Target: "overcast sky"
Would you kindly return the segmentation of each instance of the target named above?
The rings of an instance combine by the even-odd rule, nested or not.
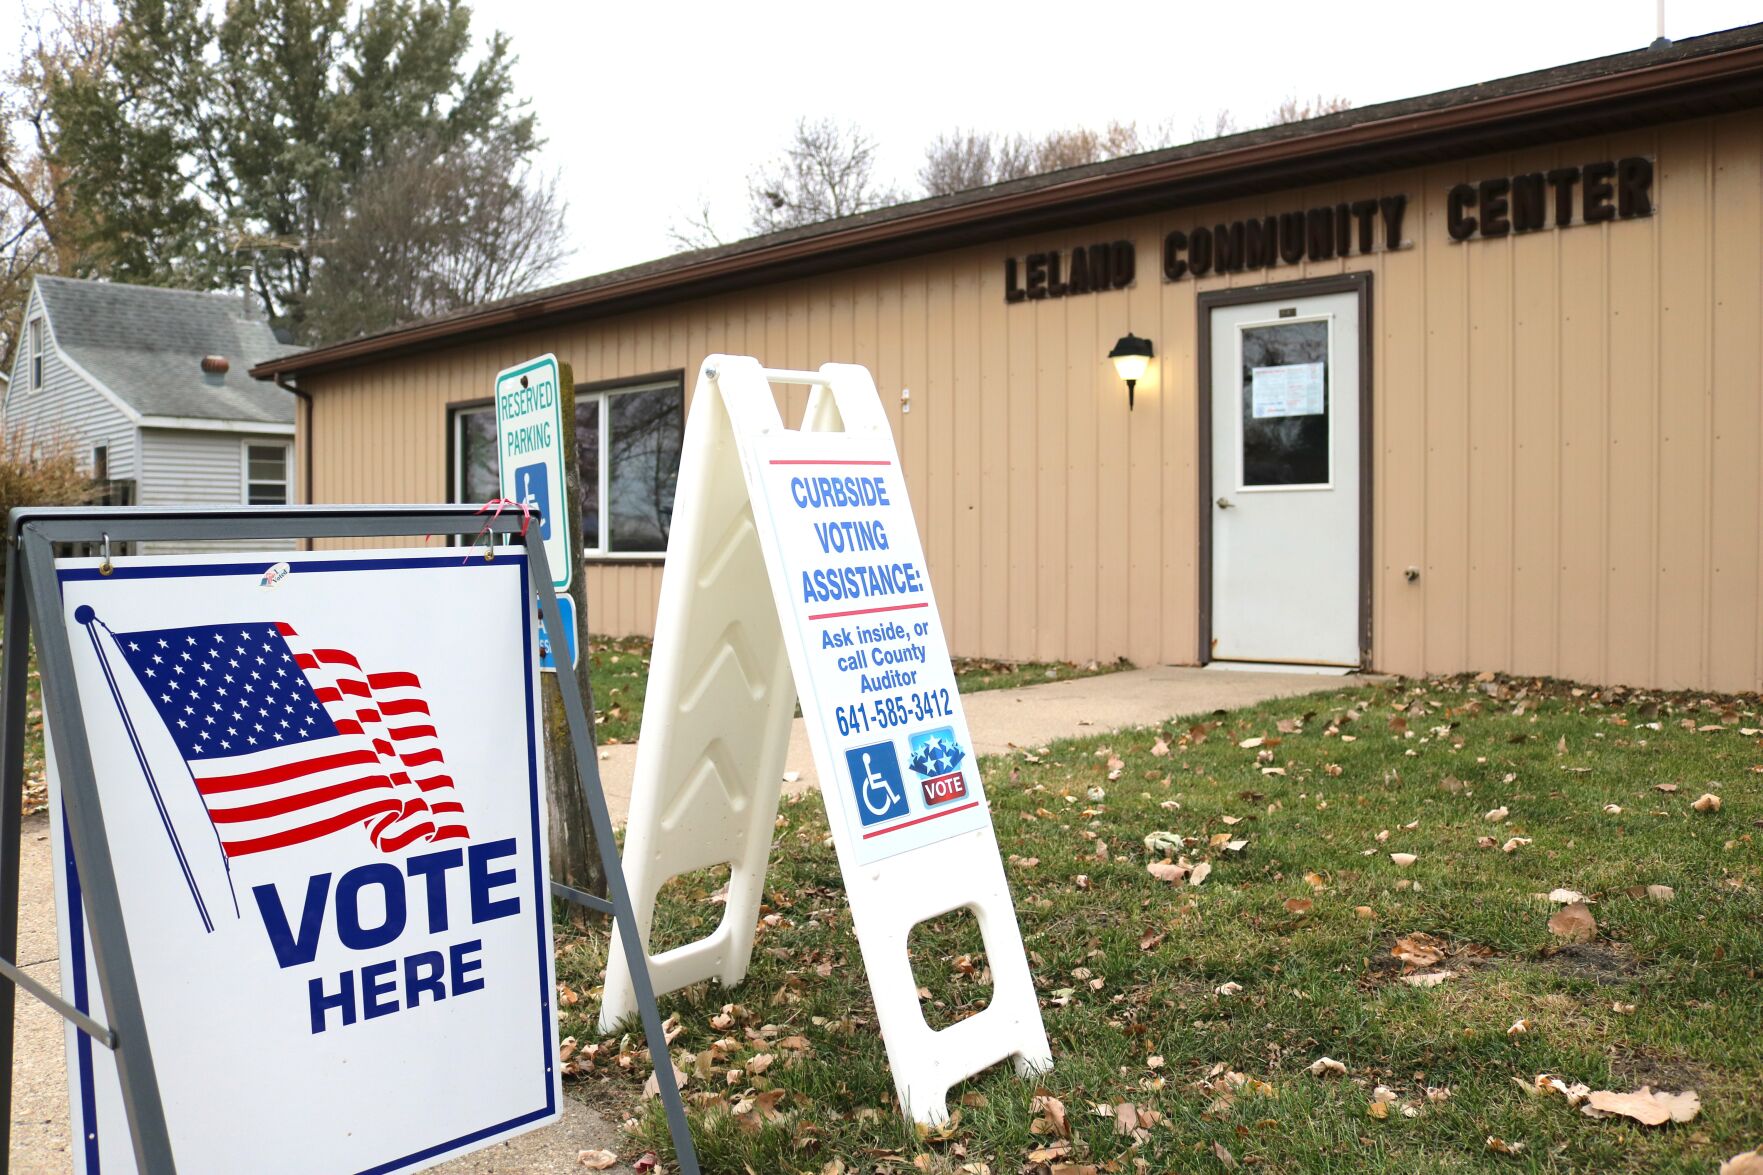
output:
[[[1352,3],[1071,0],[1061,3],[746,3],[598,3],[580,5],[480,4],[478,20],[508,32],[520,57],[519,85],[533,100],[570,202],[573,278],[673,252],[667,229],[708,199],[725,238],[747,235],[747,174],[786,144],[798,116],[831,117],[861,125],[881,144],[884,173],[901,187],[913,185],[926,143],[954,126],[1031,134],[1114,119],[1171,124],[1187,139],[1195,121],[1224,108],[1251,127],[1288,95],[1340,94],[1361,106],[1647,46],[1656,35],[1656,0],[1483,0],[1446,6],[1406,0],[1356,0]],[[1757,0],[1666,0],[1666,35],[1679,39],[1763,19]]]
[[[1655,0],[1478,0],[1450,5],[1411,0],[1208,2],[1158,0],[1067,0],[1061,3],[884,2],[554,2],[477,0],[475,25],[508,33],[520,58],[516,85],[533,103],[548,141],[543,157],[567,189],[573,254],[559,276],[567,280],[673,252],[668,230],[707,200],[726,240],[747,234],[747,174],[784,147],[799,116],[856,122],[880,143],[884,177],[903,188],[912,188],[926,142],[955,127],[1030,134],[1118,119],[1173,126],[1185,140],[1197,121],[1228,109],[1244,127],[1256,126],[1285,96],[1342,95],[1361,106],[1647,46],[1655,36]],[[1763,19],[1758,0],[1666,0],[1666,35],[1679,39]],[[24,0],[0,0],[0,26],[19,24]]]

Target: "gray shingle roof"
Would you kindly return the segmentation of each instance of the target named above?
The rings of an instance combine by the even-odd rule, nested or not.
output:
[[[250,367],[297,348],[278,342],[268,322],[248,315],[245,300],[237,294],[219,294],[45,276],[36,279],[57,346],[141,415],[285,424],[294,421],[293,396],[278,386],[249,378]],[[201,357],[211,354],[226,356],[230,366],[224,377],[207,377],[200,368]]]

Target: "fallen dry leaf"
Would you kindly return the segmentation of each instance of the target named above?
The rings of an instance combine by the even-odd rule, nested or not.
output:
[[[1353,910],[1359,918],[1368,920],[1376,918],[1375,912],[1373,908],[1368,906],[1358,906]]]
[[[1701,812],[1718,812],[1721,808],[1721,798],[1713,793],[1705,793],[1692,803],[1692,809]]]
[[[1031,1103],[1031,1113],[1045,1115],[1031,1125],[1031,1131],[1038,1134],[1050,1133],[1060,1138],[1070,1138],[1070,1129],[1067,1120],[1065,1106],[1061,1100],[1049,1094],[1036,1094]]]
[[[1763,1175],[1763,1147],[1753,1150],[1737,1154],[1720,1164],[1718,1175]]]
[[[1166,861],[1152,861],[1146,865],[1147,873],[1160,880],[1173,883],[1178,883],[1188,876],[1189,870],[1184,866]]]
[[[1457,973],[1449,970],[1434,971],[1401,976],[1401,981],[1411,986],[1422,988],[1431,988],[1456,977]]]
[[[595,1149],[578,1151],[577,1161],[579,1165],[591,1170],[607,1170],[618,1162],[618,1156],[614,1151],[603,1149]]]
[[[642,1096],[646,1099],[655,1097],[659,1094],[658,1071],[653,1071],[643,1087]],[[683,1087],[686,1083],[686,1075],[676,1066],[672,1066],[676,1087]]]
[[[1619,805],[1610,802],[1603,807],[1603,811],[1607,814],[1618,815],[1623,812],[1623,808]]]
[[[1586,900],[1585,896],[1577,891],[1565,888],[1557,888],[1546,895],[1549,901],[1559,904],[1568,904],[1582,902]]]
[[[1421,931],[1400,937],[1391,949],[1391,955],[1403,962],[1405,972],[1429,967],[1443,959],[1448,952],[1447,944],[1442,940]]]
[[[1396,866],[1404,868],[1410,866],[1416,862],[1418,858],[1415,854],[1398,852],[1389,854],[1391,860]]]
[[[1528,837],[1512,837],[1501,846],[1502,850],[1508,854],[1513,852],[1520,847],[1527,846],[1532,843],[1532,838]]]
[[[1239,748],[1246,749],[1253,749],[1262,746],[1264,738],[1258,736],[1241,740],[1238,744]]]
[[[1507,1033],[1509,1037],[1525,1034],[1530,1031],[1532,1024],[1529,1019],[1521,1018],[1513,1023],[1508,1029]]]
[[[1238,1164],[1231,1152],[1222,1144],[1215,1141],[1212,1145],[1214,1155],[1225,1168],[1232,1170],[1236,1169]]]
[[[1325,1076],[1332,1075],[1345,1076],[1347,1072],[1346,1066],[1342,1063],[1324,1055],[1308,1067],[1308,1071],[1315,1076]]]
[[[1678,784],[1672,783],[1660,783],[1653,785],[1653,790],[1668,794],[1673,793],[1679,790]]]
[[[1212,867],[1209,862],[1201,862],[1193,868],[1188,877],[1188,885],[1197,886],[1203,883],[1211,873]]]
[[[1673,887],[1656,884],[1649,884],[1646,888],[1647,896],[1653,900],[1661,902],[1671,902],[1675,896],[1675,891]]]
[[[1644,1085],[1640,1090],[1628,1093],[1617,1093],[1610,1091],[1593,1091],[1581,1111],[1590,1117],[1626,1116],[1651,1127],[1669,1122],[1688,1122],[1696,1117],[1700,1109],[1699,1097],[1694,1089],[1672,1094],[1664,1091],[1656,1092]]]
[[[1283,903],[1287,912],[1296,915],[1308,914],[1313,907],[1312,899],[1289,898]]]
[[[1170,749],[1168,744],[1163,738],[1158,738],[1154,743],[1151,749],[1151,753],[1155,756],[1160,757],[1168,756]]]
[[[1514,1142],[1510,1143],[1500,1138],[1491,1135],[1486,1137],[1486,1145],[1487,1149],[1496,1153],[1511,1155],[1516,1155],[1524,1149],[1525,1144],[1521,1142]]]
[[[1215,987],[1215,994],[1224,997],[1230,997],[1238,994],[1244,989],[1240,983],[1234,981],[1230,981]]]
[[[1589,1086],[1582,1083],[1569,1083],[1560,1078],[1550,1074],[1538,1074],[1531,1085],[1526,1087],[1528,1092],[1544,1095],[1554,1093],[1561,1095],[1571,1107],[1580,1105],[1591,1093]]]
[[[1573,942],[1589,942],[1597,935],[1598,925],[1584,901],[1567,904],[1552,915],[1547,924],[1550,933]]]
[[[1484,814],[1484,819],[1491,822],[1499,822],[1504,820],[1509,814],[1509,809],[1503,806],[1491,810]]]

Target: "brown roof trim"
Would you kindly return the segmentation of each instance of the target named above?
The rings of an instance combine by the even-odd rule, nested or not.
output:
[[[434,345],[453,345],[494,334],[613,313],[907,255],[993,240],[1017,233],[1227,196],[1258,180],[1284,187],[1521,143],[1704,114],[1763,103],[1763,24],[1701,38],[1697,51],[1649,50],[1553,70],[1509,82],[1562,74],[1565,80],[1513,90],[1500,82],[1182,148],[1056,175],[910,205],[642,265],[344,342],[275,358],[251,369],[259,380],[350,366]],[[1595,70],[1606,62],[1636,63]]]

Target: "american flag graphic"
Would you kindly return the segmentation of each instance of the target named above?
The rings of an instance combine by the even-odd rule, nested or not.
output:
[[[417,843],[470,836],[417,675],[403,671],[367,672],[347,650],[305,647],[291,626],[283,623],[257,622],[113,633],[113,638],[182,753],[228,859],[262,853],[360,827],[378,850],[389,853]]]

